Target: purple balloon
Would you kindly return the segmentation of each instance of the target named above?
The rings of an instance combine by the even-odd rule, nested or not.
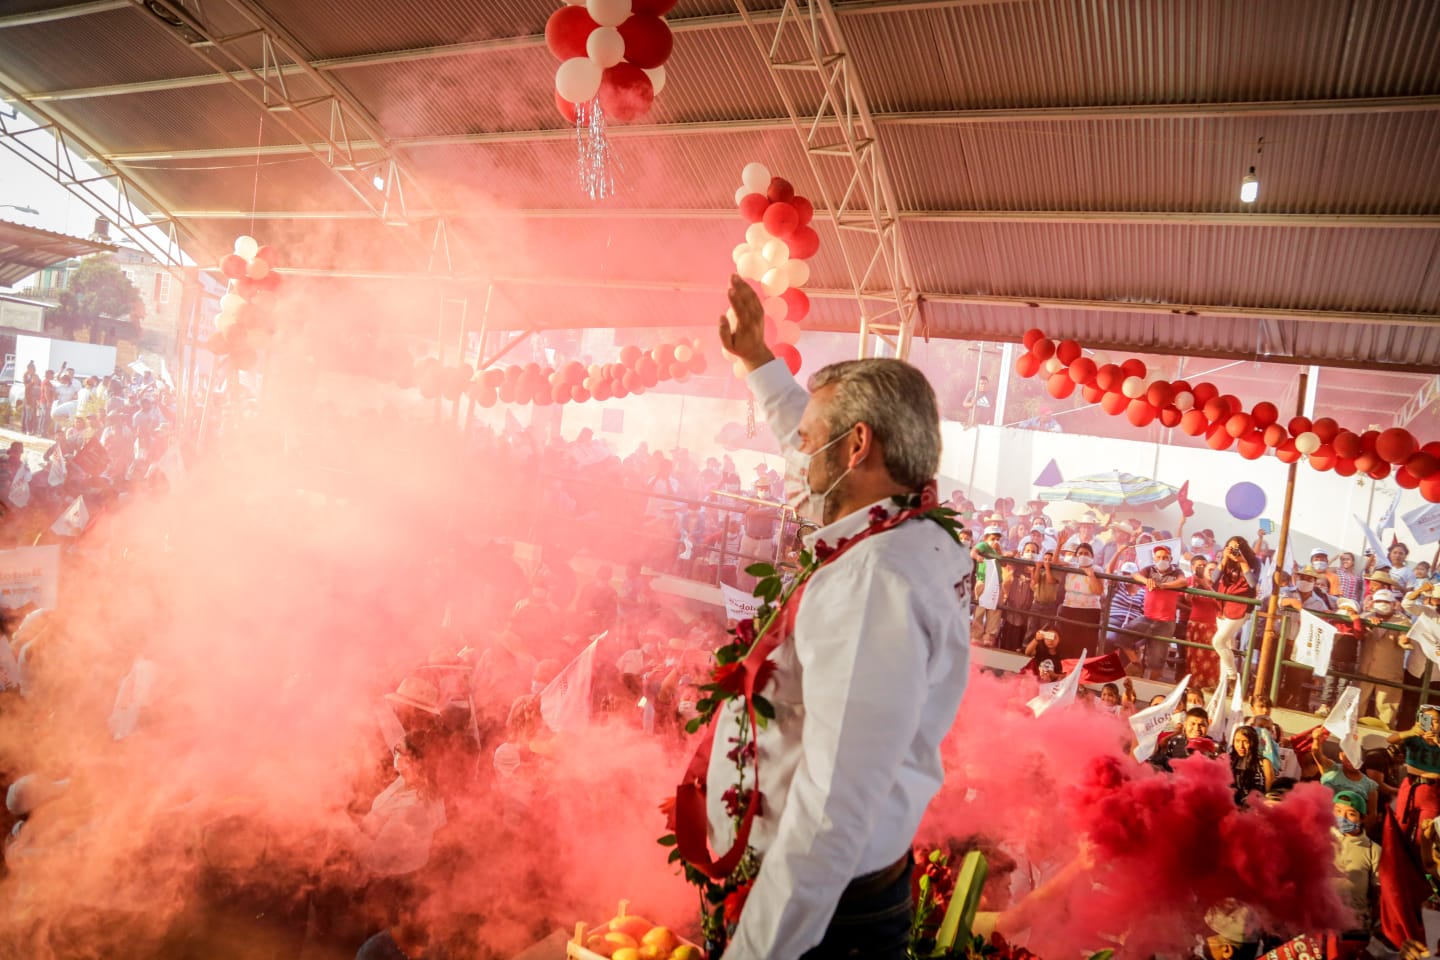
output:
[[[1260,516],[1266,507],[1267,499],[1263,489],[1254,483],[1240,482],[1231,486],[1226,495],[1226,506],[1229,513],[1234,517],[1241,520],[1249,520]]]

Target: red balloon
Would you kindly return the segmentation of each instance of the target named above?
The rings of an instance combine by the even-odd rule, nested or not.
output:
[[[545,29],[546,44],[552,54],[561,61],[587,56],[586,43],[591,32],[599,26],[589,15],[585,6],[565,5],[554,11],[547,21]]]
[[[1396,470],[1394,476],[1396,482],[1402,489],[1415,489],[1419,487],[1421,480],[1408,471],[1408,467],[1404,467]]]
[[[788,240],[799,226],[798,212],[791,204],[782,202],[772,202],[764,212],[763,221],[766,229],[772,236],[784,240]]]
[[[1186,380],[1176,380],[1169,383],[1173,395],[1177,395],[1182,392],[1191,392],[1193,397],[1193,388]]]
[[[1067,366],[1075,362],[1082,354],[1082,350],[1078,342],[1072,339],[1067,339],[1059,342],[1056,348],[1056,356],[1060,359],[1061,363]]]
[[[1222,399],[1217,397],[1211,399],[1205,403],[1202,409],[1206,419],[1213,423],[1220,423],[1228,418],[1228,406],[1224,403]]]
[[[1352,459],[1358,456],[1363,452],[1363,448],[1360,436],[1349,430],[1340,430],[1335,436],[1332,442],[1338,457]]]
[[[1440,475],[1431,475],[1433,476],[1421,480],[1418,488],[1422,497],[1428,501],[1434,503],[1440,503]]]
[[[820,238],[818,232],[812,227],[803,223],[798,226],[786,242],[792,259],[808,260],[816,254],[820,247]]]
[[[1376,444],[1380,435],[1380,431],[1371,429],[1361,435],[1362,449],[1368,453],[1373,453],[1376,449]]]
[[[1302,416],[1298,416],[1290,419],[1287,429],[1292,436],[1298,436],[1303,433],[1312,431],[1312,422],[1307,418]]]
[[[1257,459],[1263,455],[1268,448],[1264,441],[1263,436],[1259,430],[1252,430],[1237,439],[1237,449],[1241,456],[1250,460]]]
[[[1422,449],[1410,457],[1405,464],[1405,470],[1418,480],[1426,479],[1440,470],[1440,459]]]
[[[1211,448],[1217,451],[1227,449],[1235,440],[1221,424],[1213,424],[1207,431],[1206,441]]]
[[[1159,411],[1159,418],[1163,426],[1167,428],[1173,428],[1180,424],[1184,414],[1172,405],[1163,406]]]
[[[1377,453],[1370,451],[1365,451],[1360,456],[1355,458],[1355,463],[1357,471],[1367,473],[1367,474],[1383,462]]]
[[[629,395],[631,391],[625,384],[622,377],[622,380],[614,381],[611,388],[612,396],[616,399],[622,399]]]
[[[784,361],[792,375],[798,374],[802,364],[802,358],[799,352],[793,345],[781,343],[774,346],[771,352]]]
[[[1020,355],[1017,359],[1015,365],[1015,371],[1018,376],[1028,379],[1036,375],[1039,371],[1042,362],[1032,354],[1027,352]]]
[[[1121,368],[1117,364],[1110,363],[1100,366],[1097,371],[1095,380],[1096,386],[1104,390],[1118,392],[1124,378]]]
[[[1421,451],[1439,459],[1440,459],[1440,440],[1428,442],[1421,447]]]
[[[255,282],[260,289],[273,292],[279,289],[282,283],[283,275],[279,271],[272,269],[262,278]]]
[[[279,264],[279,258],[278,253],[273,246],[267,244],[259,246],[254,258],[264,260],[267,265],[272,269],[276,268]]]
[[[1101,400],[1102,409],[1108,414],[1114,416],[1126,411],[1130,402],[1124,395],[1117,392],[1107,392]]]
[[[795,207],[802,227],[810,224],[814,215],[814,208],[812,202],[805,197],[796,195],[788,201]],[[794,255],[792,245],[792,258]]]
[[[632,370],[624,373],[621,378],[621,383],[625,390],[632,393],[642,384],[639,375],[636,371]]]
[[[640,381],[642,386],[646,388],[652,388],[658,385],[659,381],[659,369],[652,359],[645,370],[639,372]]]
[[[1323,443],[1331,443],[1340,430],[1339,425],[1333,418],[1325,417],[1314,421],[1311,430],[1316,433]]]
[[[662,369],[668,367],[675,359],[675,349],[674,345],[667,343],[661,343],[651,350],[651,356]]]
[[[611,382],[603,380],[596,384],[593,393],[593,399],[600,402],[608,401],[613,395]]]
[[[1047,389],[1050,394],[1057,399],[1063,399],[1069,397],[1074,391],[1076,384],[1064,369],[1049,376],[1047,383]]]
[[[627,367],[633,367],[640,357],[642,353],[641,349],[635,345],[631,344],[622,347],[619,356],[620,363]]]
[[[1146,364],[1137,358],[1131,358],[1126,360],[1121,364],[1121,368],[1127,378],[1131,376],[1135,376],[1144,379],[1147,372]]]
[[[673,50],[673,36],[667,24],[658,16],[647,14],[634,14],[632,5],[632,15],[619,26],[618,30],[625,43],[625,60],[639,68],[653,69],[664,64]]]
[[[1357,471],[1354,458],[1337,457],[1333,470],[1336,474],[1343,477],[1350,477],[1355,475]]]
[[[1054,342],[1046,338],[1042,338],[1033,343],[1030,348],[1030,353],[1043,362],[1055,355],[1056,349]]]
[[[1225,420],[1225,428],[1232,437],[1238,439],[1252,431],[1254,427],[1254,421],[1250,415],[1243,413],[1234,413]]]
[[[1369,471],[1369,476],[1376,480],[1382,480],[1390,475],[1392,468],[1390,463],[1382,462]]]
[[[1130,400],[1126,412],[1127,419],[1136,427],[1145,427],[1155,420],[1157,413],[1156,409],[1152,406],[1143,397]]]
[[[650,79],[641,68],[632,63],[622,62],[604,71],[599,94],[599,100],[607,118],[623,122],[637,119],[649,111],[654,101],[654,89]]]
[[[1310,466],[1317,471],[1324,471],[1332,469],[1337,459],[1333,446],[1327,443],[1322,445],[1313,453],[1309,457]]]
[[[1295,445],[1293,438],[1286,438],[1279,446],[1275,448],[1277,458],[1282,462],[1289,464],[1295,463],[1299,460],[1301,455]]]
[[[1278,424],[1271,424],[1265,428],[1263,436],[1267,446],[1273,448],[1277,447],[1284,442],[1288,435],[1287,430]]]
[[[797,323],[803,321],[810,311],[810,301],[808,295],[798,288],[789,288],[781,294],[781,298],[788,306],[787,319]],[[695,356],[701,356],[698,352]]]
[[[513,386],[519,382],[524,372],[524,368],[519,365],[512,365],[505,368],[503,372],[504,374],[505,382]]]
[[[570,384],[562,383],[551,387],[551,394],[553,402],[557,404],[562,404],[570,402],[573,396],[573,388]]]
[[[224,276],[231,279],[240,279],[246,276],[247,262],[244,258],[232,253],[222,257],[219,266]]]
[[[703,374],[707,367],[707,361],[704,353],[696,351],[689,363],[690,372],[694,374]]]
[[[1385,462],[1392,464],[1402,464],[1418,451],[1418,445],[1412,434],[1402,428],[1395,427],[1382,431],[1376,441],[1375,450]]]
[[[1075,383],[1084,385],[1093,382],[1097,372],[1096,366],[1092,359],[1083,356],[1078,358],[1069,365],[1068,374]]]
[[[1225,404],[1228,411],[1228,416],[1243,412],[1243,403],[1234,394],[1226,394],[1219,397],[1220,401]]]
[[[1207,382],[1203,382],[1194,386],[1191,391],[1194,396],[1196,406],[1202,407],[1210,400],[1219,396],[1219,391],[1214,384]]]
[[[1092,385],[1083,385],[1081,388],[1082,397],[1086,403],[1094,404],[1101,402],[1107,394],[1104,390]]]
[[[1044,332],[1037,328],[1030,328],[1024,334],[1022,338],[1022,342],[1026,350],[1031,350],[1036,342],[1045,338]]]
[[[1267,401],[1263,401],[1255,405],[1252,411],[1252,416],[1257,426],[1263,429],[1278,422],[1279,411],[1276,405]]]
[[[685,363],[678,361],[672,361],[668,366],[666,371],[668,378],[682,383],[689,373],[688,367]]]
[[[1158,381],[1150,385],[1146,395],[1147,400],[1153,407],[1162,408],[1173,402],[1175,391],[1171,385],[1164,381]]]
[[[666,16],[677,4],[679,0],[632,0],[631,14],[646,14],[656,16]]]
[[[739,211],[743,219],[750,223],[756,223],[761,222],[769,205],[769,201],[763,194],[751,193],[743,197],[739,206]]]
[[[1193,437],[1202,435],[1208,426],[1208,421],[1203,412],[1194,408],[1185,412],[1180,421],[1180,427],[1184,433]]]
[[[564,381],[572,386],[578,385],[582,383],[587,375],[587,370],[584,364],[578,361],[572,360],[565,364],[561,369]]]
[[[768,199],[772,202],[781,202],[788,203],[794,206],[793,202],[795,195],[794,187],[790,182],[776,175],[770,182],[767,192]],[[799,213],[797,207],[797,219]]]

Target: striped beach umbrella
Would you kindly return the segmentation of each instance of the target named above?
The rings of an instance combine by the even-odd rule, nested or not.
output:
[[[1109,471],[1064,481],[1039,492],[1038,499],[1049,502],[1069,502],[1108,507],[1167,506],[1175,501],[1179,488],[1159,481],[1118,471]]]

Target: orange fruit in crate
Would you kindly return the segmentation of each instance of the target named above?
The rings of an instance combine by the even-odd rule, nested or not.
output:
[[[635,942],[629,945],[638,947],[642,939],[653,926],[650,922],[637,915],[629,915],[621,917],[617,917],[611,920],[608,926],[609,931],[622,933],[632,938]]]
[[[638,951],[640,960],[668,960],[668,951],[663,951],[653,945],[642,945]]]
[[[599,934],[595,934],[588,937],[585,944],[586,948],[591,951],[605,957],[610,957],[615,948],[605,940],[604,936]]]
[[[611,956],[611,960],[643,960],[639,949],[631,947],[622,947],[614,952]]]
[[[623,932],[612,930],[604,935],[604,940],[613,952],[609,955],[613,957],[622,949],[638,950],[638,940]],[[632,960],[638,960],[638,958],[632,958]]]
[[[703,960],[703,954],[698,947],[688,944],[681,944],[674,949],[670,956],[669,960]]]
[[[663,926],[656,926],[644,933],[640,940],[642,946],[655,946],[658,957],[666,957],[673,950],[677,943],[677,938],[669,929]]]

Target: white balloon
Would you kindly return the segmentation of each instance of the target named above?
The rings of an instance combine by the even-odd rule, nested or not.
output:
[[[603,72],[599,65],[587,57],[576,57],[565,61],[558,67],[556,75],[556,90],[564,99],[576,104],[583,104],[594,98],[598,94]]]
[[[784,270],[776,268],[771,268],[766,271],[761,278],[761,284],[766,294],[775,297],[783,293],[789,287]]]
[[[748,188],[742,184],[737,190],[735,194],[735,203],[737,207],[740,205],[744,198],[752,193]]]
[[[784,268],[789,287],[801,287],[808,283],[811,276],[811,271],[807,261],[800,259],[793,259],[785,263]]]
[[[761,255],[751,250],[736,264],[737,272],[742,278],[750,280],[761,281],[769,268]]]
[[[1295,447],[1301,453],[1307,455],[1313,454],[1321,445],[1321,441],[1317,434],[1309,430],[1298,435],[1295,439]]]
[[[767,191],[772,178],[770,172],[766,166],[758,162],[751,162],[745,166],[742,172],[742,182],[752,192],[763,194]]]
[[[777,322],[784,321],[788,313],[788,304],[782,297],[768,297],[763,300],[763,305],[765,316]]]
[[[764,246],[773,238],[768,232],[762,223],[754,223],[749,226],[746,231],[746,240],[757,252],[763,250]]]
[[[234,316],[244,305],[247,301],[239,295],[234,293],[227,293],[221,296],[219,303],[221,315],[226,316]]]
[[[246,235],[237,237],[234,246],[234,252],[238,255],[247,260],[253,258],[259,250],[259,242],[253,237]]]
[[[608,68],[619,63],[624,58],[625,42],[615,27],[603,26],[591,31],[586,46],[588,57],[603,68]]]
[[[1122,383],[1121,393],[1129,399],[1136,399],[1146,394],[1148,388],[1143,380],[1139,377],[1135,376],[1131,376],[1126,378]]]
[[[658,67],[642,70],[651,81],[654,95],[659,95],[666,83],[666,75],[665,68],[663,65]]]
[[[586,7],[592,19],[602,27],[618,27],[631,15],[632,9],[631,0],[587,0]]]
[[[1181,391],[1174,395],[1173,405],[1182,412],[1186,412],[1194,407],[1195,399],[1193,393],[1186,391]]]
[[[239,321],[235,316],[222,313],[215,317],[214,321],[214,325],[217,331],[221,333],[225,333]]]
[[[268,262],[261,258],[256,257],[250,260],[247,266],[246,273],[247,277],[257,280],[263,279],[269,272],[270,268]]]
[[[789,259],[789,248],[782,240],[773,239],[765,243],[762,251],[762,255],[772,267],[779,267],[785,264]]]
[[[1055,374],[1066,368],[1065,365],[1057,357],[1053,355],[1045,361],[1044,368],[1047,374]]]
[[[785,320],[779,320],[777,323],[777,339],[781,342],[793,345],[797,343],[801,332],[801,328],[800,324],[793,321]]]
[[[752,252],[751,246],[747,243],[740,243],[733,248],[732,253],[732,261],[737,267],[742,259],[747,255]]]

